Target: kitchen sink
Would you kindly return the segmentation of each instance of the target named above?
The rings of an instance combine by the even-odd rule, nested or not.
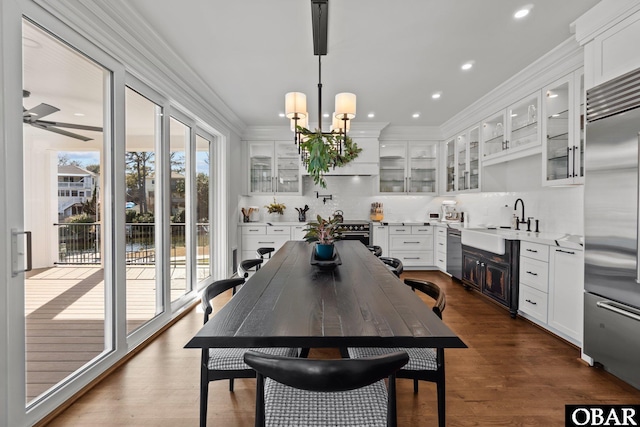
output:
[[[461,244],[491,252],[502,256],[505,252],[505,238],[511,237],[512,238],[516,237],[515,232],[511,230],[489,229],[462,229]]]

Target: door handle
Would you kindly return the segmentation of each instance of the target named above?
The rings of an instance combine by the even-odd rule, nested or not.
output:
[[[12,229],[11,232],[12,260],[12,277],[16,277],[19,273],[27,272],[32,270],[32,233],[29,231],[17,231],[17,229]],[[18,235],[26,235],[26,254],[18,252]],[[27,265],[26,269],[20,269],[18,266],[18,260],[21,255],[26,255],[26,261]]]

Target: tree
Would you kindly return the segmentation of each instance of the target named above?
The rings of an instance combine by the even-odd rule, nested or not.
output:
[[[148,213],[148,207],[146,195],[146,183],[147,177],[154,174],[154,152],[127,152],[125,160],[127,171],[126,181],[128,193],[140,207],[140,213]]]
[[[59,153],[58,156],[58,166],[71,166],[82,167],[82,165],[79,161],[75,160],[70,160],[68,154],[64,153]]]
[[[208,222],[209,214],[209,175],[201,172],[196,175],[197,210],[197,222]]]
[[[100,173],[100,165],[98,164],[94,164],[90,165],[87,165],[85,168],[86,170],[96,174],[97,175],[101,174]]]

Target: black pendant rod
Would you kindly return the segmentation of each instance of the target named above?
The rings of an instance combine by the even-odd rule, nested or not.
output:
[[[321,72],[321,55],[318,55],[319,60],[318,62],[319,66],[319,70],[318,75],[319,73],[318,90],[318,127],[320,132],[322,132],[322,93]]]

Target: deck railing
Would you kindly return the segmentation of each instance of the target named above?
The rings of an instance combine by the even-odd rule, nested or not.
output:
[[[101,223],[64,223],[62,224],[54,224],[58,229],[58,240],[59,254],[57,264],[100,264],[102,259],[101,250]],[[155,225],[142,223],[126,223],[126,264],[151,265],[156,263],[155,246]],[[171,263],[184,265],[186,257],[185,223],[176,223],[171,225]],[[209,223],[197,223],[197,252],[198,264],[209,263]]]

